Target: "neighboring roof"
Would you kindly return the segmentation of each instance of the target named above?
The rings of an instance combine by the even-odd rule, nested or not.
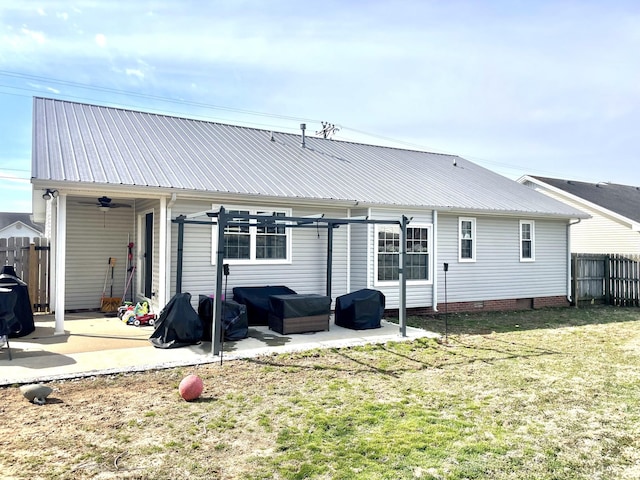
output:
[[[20,222],[39,233],[43,233],[43,225],[31,221],[31,214],[26,213],[0,212],[0,230],[5,228],[18,222]]]
[[[32,173],[34,183],[65,182],[109,186],[132,185],[184,190],[294,199],[298,198],[358,202],[362,204],[413,206],[444,209],[551,215],[567,218],[584,215],[577,210],[527,187],[457,156],[431,153],[310,137],[306,137],[306,148],[301,147],[301,135],[289,134],[170,116],[42,98],[34,98],[34,133]]]
[[[535,176],[528,176],[531,178],[561,190],[574,196],[601,207],[622,216],[635,222],[640,222],[640,187],[630,186],[605,182],[593,183],[589,183],[576,181]]]

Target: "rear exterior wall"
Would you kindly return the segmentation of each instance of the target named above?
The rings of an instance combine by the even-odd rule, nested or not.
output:
[[[476,258],[474,262],[460,261],[458,247],[458,215],[440,213],[438,217],[438,303],[443,304],[446,298],[448,304],[475,302],[506,301],[505,305],[519,299],[537,299],[538,303],[547,298],[567,297],[567,226],[564,220],[534,220],[534,239],[535,261],[520,261],[520,220],[532,220],[527,218],[476,216]],[[446,293],[443,266],[445,262],[450,265],[446,276]],[[502,304],[497,303],[496,307],[502,308]]]

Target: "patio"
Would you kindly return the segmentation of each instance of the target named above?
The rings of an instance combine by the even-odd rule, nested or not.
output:
[[[24,337],[10,339],[12,358],[10,361],[6,345],[0,351],[0,385],[22,384],[96,375],[137,371],[220,362],[220,357],[211,355],[211,342],[174,349],[157,349],[147,340],[153,331],[153,327],[127,325],[116,317],[108,317],[101,313],[67,313],[65,324],[67,330],[64,335],[54,335],[54,315],[36,315],[35,320],[36,331]],[[331,320],[330,331],[302,334],[281,335],[265,327],[249,327],[249,337],[238,342],[225,342],[223,361],[319,348],[334,348],[392,341],[411,340],[422,337],[437,337],[435,333],[408,327],[406,337],[400,337],[398,325],[382,320],[382,328],[369,330],[351,330],[336,326]]]

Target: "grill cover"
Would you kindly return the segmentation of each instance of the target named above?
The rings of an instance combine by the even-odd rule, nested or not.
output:
[[[4,326],[0,325],[0,328],[6,331],[0,335],[8,335],[11,337],[21,337],[32,333],[35,329],[33,314],[31,303],[29,296],[27,284],[20,279],[12,266],[4,266],[1,271],[0,276],[0,315],[3,319]]]
[[[203,325],[198,315],[191,305],[191,293],[184,293],[176,294],[167,304],[160,313],[159,317],[155,325],[155,329],[149,340],[155,347],[164,349],[175,348],[196,344],[201,341],[203,333]]]

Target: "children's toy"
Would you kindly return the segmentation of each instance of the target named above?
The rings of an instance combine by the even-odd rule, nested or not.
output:
[[[148,302],[145,301],[137,303],[134,307],[133,303],[128,302],[120,307],[118,311],[118,315],[125,324],[129,325],[136,325],[134,326],[148,325],[153,326],[155,323],[156,315],[149,312],[149,307]]]

